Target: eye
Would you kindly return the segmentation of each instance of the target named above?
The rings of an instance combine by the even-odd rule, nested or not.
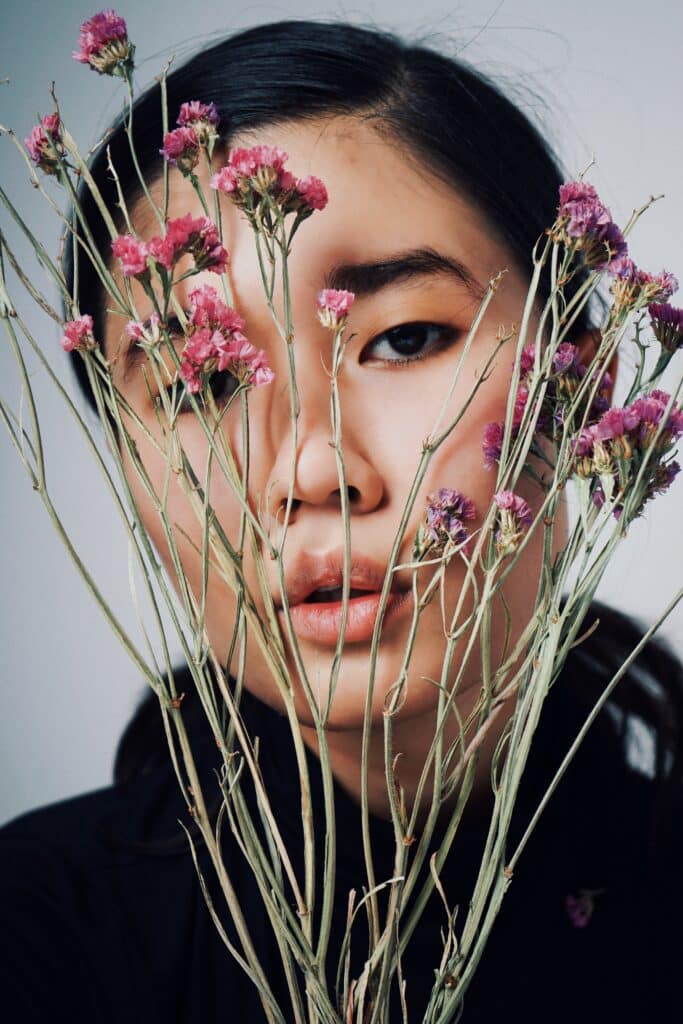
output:
[[[427,322],[411,322],[394,327],[380,334],[368,345],[368,349],[378,352],[377,356],[382,362],[400,365],[421,360],[435,350],[439,351],[446,348],[459,337],[461,332],[452,325]]]

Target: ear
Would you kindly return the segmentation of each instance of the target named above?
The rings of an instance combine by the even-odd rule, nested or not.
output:
[[[590,328],[580,334],[573,342],[579,349],[580,357],[581,362],[585,365],[590,365],[595,356],[602,337],[600,329],[594,328]],[[613,398],[613,391],[619,364],[619,359],[618,352],[615,352],[610,361],[607,367],[611,380],[611,384],[607,391],[607,396],[611,404]]]

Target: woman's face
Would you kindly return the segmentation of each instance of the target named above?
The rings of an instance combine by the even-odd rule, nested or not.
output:
[[[381,137],[370,125],[346,117],[305,124],[290,123],[231,139],[232,146],[268,143],[289,153],[288,168],[298,176],[313,174],[325,181],[329,204],[306,220],[296,234],[289,259],[296,368],[300,407],[293,502],[284,548],[285,575],[306,576],[310,561],[343,552],[344,537],[338,472],[330,419],[330,372],[333,335],[315,317],[316,296],[323,287],[348,287],[357,294],[348,319],[349,341],[338,380],[350,519],[352,565],[367,560],[384,571],[425,440],[435,428],[469,329],[490,278],[507,267],[440,422],[442,430],[462,407],[496,346],[502,328],[519,322],[528,283],[474,204],[411,159],[404,146]],[[278,548],[292,462],[287,353],[265,301],[251,227],[241,212],[223,197],[223,241],[230,254],[228,273],[236,307],[245,321],[248,340],[266,353],[276,378],[249,392],[249,502]],[[415,532],[424,515],[427,495],[441,487],[456,488],[476,503],[479,526],[494,491],[495,472],[484,468],[481,445],[484,424],[504,418],[515,347],[511,341],[496,358],[492,372],[450,436],[433,455],[409,521],[397,562],[410,562]],[[437,594],[420,619],[400,720],[407,724],[434,711],[445,650],[442,603]],[[330,717],[332,730],[356,730],[362,724],[370,665],[370,630],[357,628],[357,639],[347,640]],[[171,477],[167,506],[184,572],[198,601],[201,594],[201,525],[175,477]],[[399,675],[411,621],[410,598],[384,624],[376,668],[373,717],[379,724],[385,697]],[[108,313],[105,341],[115,383],[156,438],[160,432],[139,363],[123,380],[124,320]],[[224,664],[232,640],[237,597],[214,567],[208,577],[206,628],[215,655]],[[299,644],[311,687],[324,707],[335,649],[333,632],[311,626],[312,613],[303,611]],[[505,587],[514,636],[528,622],[538,578],[539,544],[532,542]],[[230,542],[237,546],[240,506],[214,462],[209,491],[210,502]],[[256,695],[277,708],[282,706],[272,673],[254,638],[249,639],[244,683]],[[180,438],[200,482],[205,479],[208,441],[188,403],[178,422]],[[176,579],[160,519],[125,455],[128,476],[147,528],[177,588]],[[158,494],[163,492],[166,462],[130,420],[127,426]],[[172,170],[169,217],[203,213],[190,183]],[[463,584],[465,566],[456,556],[445,573],[443,606],[449,620]],[[241,412],[238,400],[221,421],[240,472],[243,464]],[[189,292],[201,284],[221,285],[216,275],[205,272],[177,284],[176,295],[186,309]],[[143,201],[134,210],[135,228],[144,239],[159,231]],[[265,614],[249,544],[245,544],[245,573],[259,612]],[[502,650],[505,621],[502,606],[494,607],[493,657]],[[301,722],[310,723],[310,715],[286,640]],[[476,654],[460,685],[474,695],[480,667]],[[266,556],[265,568],[271,593],[280,604],[277,565]],[[389,263],[398,265],[383,271],[357,269],[341,278],[339,268]],[[134,282],[140,318],[152,312],[148,299]],[[526,483],[517,489],[537,508],[539,494]],[[424,567],[417,574],[421,592],[435,569]],[[398,586],[410,589],[411,571],[398,572]],[[458,648],[448,679],[452,682],[462,659]],[[277,284],[274,305],[282,311],[282,286]]]

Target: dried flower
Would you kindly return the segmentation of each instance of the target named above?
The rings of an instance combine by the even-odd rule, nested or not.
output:
[[[323,326],[336,331],[346,323],[347,316],[355,298],[354,292],[331,289],[324,289],[318,293],[316,302],[318,318]]]
[[[621,516],[626,496],[632,489],[638,479],[642,462],[646,455],[651,452],[647,466],[639,485],[639,491],[634,500],[635,516],[640,515],[646,502],[669,486],[678,471],[677,463],[664,461],[683,432],[683,407],[673,405],[656,440],[670,397],[666,392],[657,389],[622,408],[614,407],[605,412],[598,422],[582,431],[573,444],[574,469],[581,478],[593,478],[595,486],[592,500],[599,508],[616,493],[612,512],[617,518]]]
[[[91,350],[97,346],[93,334],[93,320],[92,316],[85,314],[64,323],[64,334],[61,340],[62,347],[65,351],[70,352],[76,349],[82,351],[87,350]]]
[[[254,386],[268,383],[275,377],[268,364],[265,352],[256,349],[243,334],[245,323],[237,311],[226,305],[212,286],[205,285],[190,292],[191,311],[189,315],[187,331],[187,341],[183,350],[180,374],[185,381],[190,392],[196,393],[215,371],[227,371],[241,383]]]
[[[428,495],[425,521],[418,527],[414,548],[414,557],[421,558],[426,554],[435,555],[442,554],[447,545],[454,545],[466,554],[469,550],[469,532],[465,523],[476,518],[476,508],[473,502],[459,491],[448,488],[441,488],[436,492]]]
[[[329,198],[322,180],[310,175],[299,180],[284,167],[288,153],[277,147],[261,145],[250,148],[239,148],[231,151],[227,164],[212,176],[210,183],[211,187],[229,196],[232,201],[252,217],[266,195],[278,207],[282,215],[295,213],[301,221],[315,210],[323,210]],[[268,230],[272,230],[272,225],[267,217],[260,222]]]
[[[672,353],[683,346],[683,309],[672,306],[666,303],[652,303],[647,307],[651,318],[651,324],[654,334],[664,350]]]
[[[59,157],[63,156],[64,149],[60,139],[60,129],[61,125],[59,114],[56,112],[42,117],[38,125],[34,126],[30,134],[24,141],[26,147],[32,160],[45,174],[56,174],[59,166]]]
[[[559,190],[558,216],[554,230],[554,236],[568,245],[572,245],[582,254],[585,265],[595,269],[605,269],[614,259],[627,255],[627,245],[619,228],[613,221],[609,210],[601,201],[595,188],[587,182],[571,181],[562,185]]]
[[[194,258],[196,270],[206,269],[221,274],[228,263],[229,255],[221,243],[216,226],[206,217],[194,218],[189,213],[183,217],[168,221],[165,237],[157,236],[148,243],[147,250],[157,264],[169,272],[183,255],[189,254]]]
[[[84,22],[81,26],[79,38],[80,51],[73,52],[73,58],[82,63],[88,64],[99,73],[104,74],[125,76],[133,67],[134,46],[129,42],[125,20],[111,8],[107,8]]]
[[[532,511],[525,500],[511,491],[505,490],[494,494],[494,501],[499,511],[498,520],[499,526],[495,536],[496,542],[496,549],[499,555],[503,556],[513,553],[517,548],[525,530],[532,522]]]
[[[114,256],[119,259],[124,276],[140,276],[148,271],[147,257],[149,249],[145,243],[131,235],[120,235],[112,241],[112,251]]]
[[[207,104],[197,100],[182,103],[176,124],[180,127],[189,127],[193,129],[200,145],[207,145],[209,141],[217,137],[217,128],[220,122],[220,118],[215,103],[211,102]]]
[[[161,336],[159,331],[160,323],[160,318],[156,313],[152,313],[147,322],[134,321],[130,321],[126,324],[124,329],[126,334],[130,339],[150,345],[158,344]]]
[[[614,279],[612,289],[617,307],[637,309],[652,303],[666,302],[679,287],[678,282],[674,275],[664,270],[657,275],[639,269],[630,257],[622,257],[611,264],[609,270]]]
[[[181,126],[165,134],[163,146],[160,152],[170,164],[175,165],[185,175],[192,173],[199,160],[199,151],[200,141],[193,126]]]

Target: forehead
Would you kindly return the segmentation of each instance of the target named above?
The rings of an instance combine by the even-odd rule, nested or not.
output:
[[[483,286],[504,267],[511,267],[511,258],[492,227],[470,199],[451,184],[446,183],[402,143],[368,117],[330,116],[307,122],[289,122],[238,133],[230,138],[230,149],[259,144],[278,146],[288,154],[286,166],[297,178],[312,174],[324,181],[329,195],[328,205],[300,225],[288,260],[291,276],[314,288],[322,288],[327,268],[342,262],[368,262],[393,252],[421,247],[443,251],[468,267],[474,279]],[[244,215],[224,196],[220,197],[223,241],[230,254],[229,273],[233,279],[235,297],[249,305],[249,297],[261,288],[252,230]],[[200,201],[190,181],[170,168],[168,218],[203,215]],[[158,221],[143,198],[130,211],[135,229],[144,240],[159,232]],[[178,290],[178,298],[201,282],[216,283],[214,275],[202,274],[183,283]],[[199,178],[211,210],[215,194],[209,187],[209,173],[204,169]],[[160,179],[152,184],[151,193],[160,205],[164,190]],[[214,154],[214,171],[226,161],[227,152]],[[147,302],[136,282],[132,284],[147,316]],[[108,324],[107,336],[113,328],[120,334],[121,321],[116,325]]]

